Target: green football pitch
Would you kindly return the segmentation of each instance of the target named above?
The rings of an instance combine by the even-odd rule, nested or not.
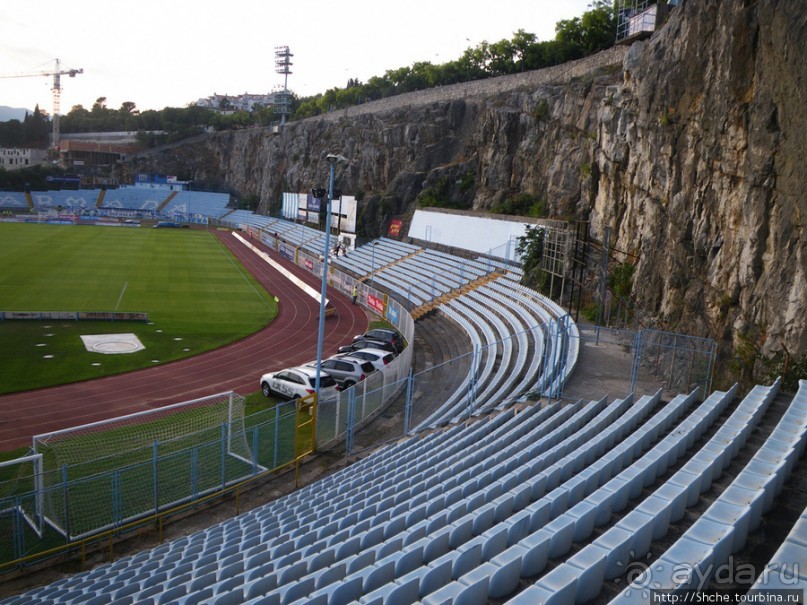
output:
[[[23,311],[74,312],[87,311],[148,313],[149,322],[114,322],[14,320],[0,321],[0,393],[10,392],[115,374],[195,355],[240,339],[266,326],[277,314],[277,303],[213,234],[204,230],[127,228],[0,223],[0,311]],[[130,354],[104,355],[87,351],[80,335],[135,333],[146,349]]]

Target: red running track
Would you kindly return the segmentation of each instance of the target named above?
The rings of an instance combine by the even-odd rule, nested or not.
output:
[[[319,303],[300,289],[227,232],[215,232],[221,240],[268,291],[279,298],[278,316],[263,330],[222,348],[190,358],[124,374],[98,379],[0,396],[0,452],[30,444],[34,435],[103,420],[230,390],[245,394],[257,391],[259,378],[263,373],[305,363],[316,358]],[[363,309],[335,290],[328,290],[328,297],[337,312],[325,320],[323,355],[333,354],[339,346],[351,340],[353,335],[366,331],[369,322]],[[319,292],[321,281],[256,241],[251,241]]]

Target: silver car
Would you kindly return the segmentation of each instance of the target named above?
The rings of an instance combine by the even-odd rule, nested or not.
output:
[[[367,348],[345,353],[340,353],[333,358],[351,358],[358,359],[372,363],[376,370],[382,370],[395,359],[395,355],[391,352],[379,349]]]
[[[362,381],[369,375],[376,371],[372,363],[350,357],[332,357],[322,361],[322,371],[327,373],[335,378],[342,388],[348,388]],[[312,363],[308,367],[315,368],[316,364]]]

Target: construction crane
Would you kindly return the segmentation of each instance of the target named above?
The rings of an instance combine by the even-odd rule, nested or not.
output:
[[[52,124],[53,126],[52,147],[58,151],[60,144],[60,117],[61,75],[67,75],[72,78],[79,74],[83,73],[83,68],[62,70],[59,58],[55,59],[55,69],[52,71],[45,71],[5,75],[0,75],[0,78],[42,77],[40,76],[53,77],[53,84],[52,88],[53,96],[53,113]]]

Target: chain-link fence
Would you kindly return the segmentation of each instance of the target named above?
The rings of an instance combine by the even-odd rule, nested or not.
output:
[[[589,376],[592,391],[613,394],[625,394],[633,391],[638,395],[654,393],[661,388],[665,397],[681,393],[688,393],[699,387],[703,396],[711,391],[713,370],[717,347],[716,340],[651,329],[633,330],[578,324],[579,342],[582,364]],[[580,396],[583,391],[578,387],[567,391],[564,395],[572,398]]]
[[[634,361],[631,382],[635,384],[641,381],[655,381],[666,390],[678,393],[687,393],[697,388],[701,388],[701,395],[705,396],[711,389],[711,379],[717,344],[713,339],[704,338],[650,329],[642,329],[635,333]]]

